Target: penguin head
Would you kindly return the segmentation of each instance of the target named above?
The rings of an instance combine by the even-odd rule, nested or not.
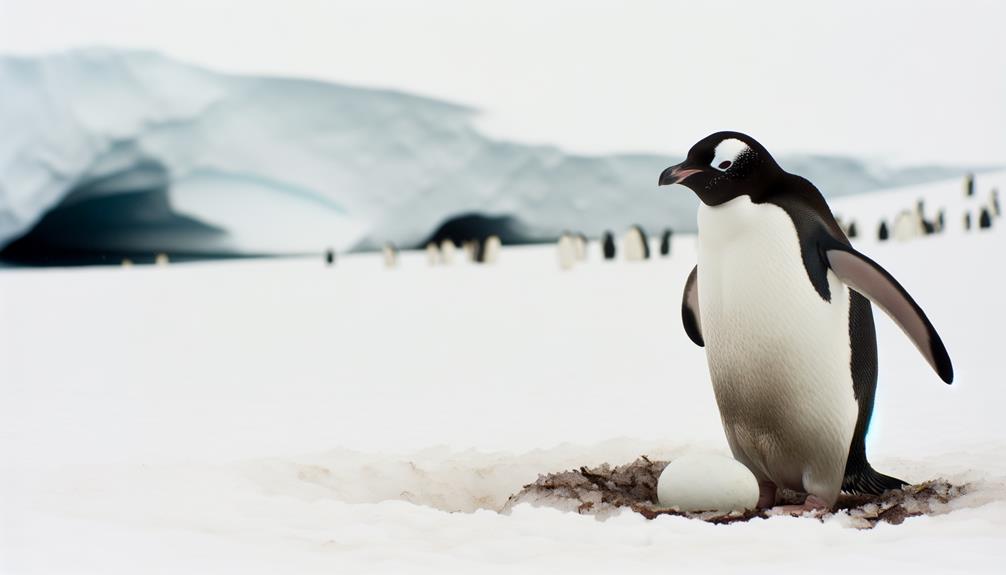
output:
[[[746,194],[759,201],[773,189],[772,183],[785,173],[764,147],[752,138],[742,133],[725,131],[712,134],[693,145],[684,161],[662,171],[657,185],[681,184],[691,189],[707,205],[715,206]]]

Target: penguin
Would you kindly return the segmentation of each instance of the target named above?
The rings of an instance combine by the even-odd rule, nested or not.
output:
[[[887,224],[885,220],[881,220],[878,230],[878,241],[886,241],[889,237],[889,233]]]
[[[155,260],[155,264],[159,266],[166,266],[170,264],[170,259],[167,253],[161,252],[156,255]]]
[[[426,257],[428,265],[433,266],[438,265],[440,258],[440,250],[435,242],[430,242],[426,244],[425,249]]]
[[[992,220],[990,210],[988,207],[983,207],[980,212],[978,224],[979,229],[987,229],[991,228],[992,224]]]
[[[848,227],[847,231],[847,235],[850,239],[858,236],[857,226],[855,221],[851,221]]]
[[[809,494],[799,511],[831,509],[841,491],[874,494],[906,485],[904,481],[875,471],[866,458],[865,439],[872,414],[877,381],[877,348],[871,302],[875,303],[899,325],[943,381],[952,383],[953,369],[948,352],[931,322],[905,288],[878,264],[852,247],[817,188],[807,179],[785,172],[761,144],[739,132],[716,132],[693,145],[685,161],[661,172],[658,185],[681,184],[698,195],[698,262],[686,279],[682,301],[684,331],[696,345],[704,347],[725,434],[734,457],[752,471],[760,485],[759,507],[773,506],[779,486]]]
[[[398,255],[398,251],[395,245],[391,242],[386,242],[384,245],[382,250],[385,267],[389,268],[395,268],[397,265]]]
[[[650,258],[650,251],[649,238],[646,233],[644,229],[639,225],[634,225],[633,227],[637,232],[641,241],[642,247],[642,259],[646,260]]]
[[[665,257],[670,255],[671,247],[672,230],[670,228],[666,228],[661,236],[660,251],[661,256],[665,256]]]
[[[331,248],[327,248],[325,254],[325,262],[327,266],[333,265],[335,261],[335,251]]]
[[[441,260],[444,265],[449,265],[453,264],[456,247],[451,239],[448,238],[441,241],[440,246]]]
[[[649,258],[649,251],[648,240],[644,230],[639,225],[632,225],[626,233],[623,239],[623,247],[626,261],[641,261]]]
[[[970,231],[972,227],[972,217],[970,211],[967,211],[964,216],[964,228],[966,231]]]
[[[496,235],[490,235],[482,244],[483,248],[482,259],[483,263],[492,264],[497,261],[502,245],[500,237]]]
[[[936,226],[936,232],[941,233],[945,230],[945,209],[940,209],[937,215]]]
[[[557,244],[560,268],[564,270],[572,268],[576,259],[573,236],[567,232],[563,232],[560,237]]]
[[[1001,206],[999,200],[998,188],[993,188],[990,193],[990,199],[989,201],[992,213],[992,215],[997,217],[1002,215]]]
[[[974,194],[974,174],[970,173],[966,173],[963,183],[963,190],[965,197],[972,197]]]
[[[898,241],[907,241],[922,234],[922,225],[916,212],[907,209],[901,211],[894,220],[893,233],[893,238]]]
[[[586,237],[583,233],[578,232],[573,235],[574,249],[577,262],[578,261],[586,261],[587,257],[587,251],[588,241]]]
[[[469,261],[473,262],[477,262],[477,242],[472,239],[468,239],[462,242],[462,247]]]
[[[920,199],[917,202],[916,208],[919,222],[922,227],[922,233],[925,235],[931,235],[935,233],[935,226],[933,221],[926,219],[925,215],[924,200]]]
[[[480,239],[472,239],[472,261],[475,263],[484,263],[485,257],[484,245],[484,241]]]
[[[613,235],[611,231],[605,231],[602,238],[602,246],[603,256],[605,260],[611,260],[615,259],[616,253],[616,247]]]

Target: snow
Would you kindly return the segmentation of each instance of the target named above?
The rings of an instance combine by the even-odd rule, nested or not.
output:
[[[677,231],[694,230],[695,195],[656,189],[659,172],[677,161],[654,153],[578,157],[549,146],[532,146],[489,138],[477,129],[477,113],[461,105],[407,94],[299,79],[225,75],[174,61],[151,52],[92,49],[35,57],[0,57],[0,126],[0,249],[25,233],[49,213],[75,203],[103,201],[100,217],[118,224],[109,238],[107,220],[99,240],[94,233],[73,233],[71,238],[45,238],[58,247],[122,253],[132,250],[194,254],[304,254],[326,249],[377,248],[389,240],[400,246],[416,246],[448,218],[469,212],[514,216],[532,237],[554,237],[567,228],[595,236],[637,223],[655,233],[669,225]],[[929,181],[964,169],[933,166],[896,170],[850,158],[819,156],[779,157],[781,165],[816,182],[825,193],[836,196],[910,182]],[[142,192],[146,202],[132,212],[108,201],[112,196]],[[171,226],[170,214],[203,224],[197,238],[192,226]],[[147,175],[160,174],[152,185]]]
[[[603,463],[624,464],[643,454],[667,460],[696,451],[728,455],[702,351],[688,341],[679,320],[680,289],[695,260],[694,237],[675,235],[670,259],[603,262],[595,241],[587,261],[561,271],[555,246],[504,248],[496,265],[429,266],[423,251],[401,252],[397,268],[386,269],[379,254],[346,256],[327,268],[320,257],[105,268],[5,269],[0,274],[0,573],[382,572],[644,572],[847,572],[850,560],[868,561],[870,571],[998,572],[1006,556],[1006,434],[1001,342],[1004,233],[999,219],[991,231],[965,233],[953,227],[944,235],[882,245],[867,237],[855,244],[895,275],[925,308],[951,353],[957,378],[946,387],[892,322],[878,315],[881,378],[867,452],[876,469],[916,483],[937,477],[968,486],[966,494],[931,515],[860,531],[841,513],[823,521],[785,516],[721,526],[669,515],[650,520],[628,511],[606,520],[525,504],[498,515],[508,496],[543,473]],[[835,201],[836,212],[864,221],[913,206],[917,197],[959,211],[966,206],[957,180]],[[1006,172],[977,178],[979,192],[1006,184]]]

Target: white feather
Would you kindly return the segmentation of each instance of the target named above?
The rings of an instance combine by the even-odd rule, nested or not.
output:
[[[717,170],[725,171],[726,168],[719,167],[725,162],[735,163],[739,157],[750,149],[748,145],[739,139],[729,138],[721,141],[715,148],[715,156],[710,165]]]
[[[761,480],[771,480],[779,486],[811,493],[830,503],[837,499],[858,411],[852,387],[848,325],[848,290],[831,271],[827,272],[832,302],[823,301],[811,284],[801,258],[796,229],[787,213],[773,204],[753,204],[746,195],[716,207],[700,205],[698,273],[699,303],[708,363],[725,432],[733,454]]]

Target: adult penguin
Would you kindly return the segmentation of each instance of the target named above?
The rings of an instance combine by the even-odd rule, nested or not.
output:
[[[818,189],[806,179],[785,172],[761,144],[739,132],[718,132],[696,143],[683,163],[665,169],[658,184],[683,184],[698,195],[698,263],[686,281],[681,312],[686,332],[697,345],[704,346],[724,430],[735,458],[750,469],[761,485],[760,506],[773,506],[777,486],[809,494],[800,511],[832,508],[840,491],[874,494],[906,485],[904,481],[876,472],[866,459],[865,439],[873,409],[877,378],[877,351],[871,301],[885,311],[901,327],[944,382],[953,380],[952,362],[938,334],[917,303],[887,271],[852,247]]]

